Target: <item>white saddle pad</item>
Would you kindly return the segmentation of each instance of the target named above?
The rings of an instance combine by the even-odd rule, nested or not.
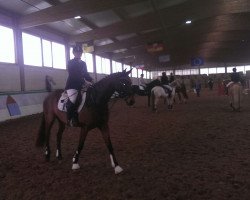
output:
[[[68,100],[69,99],[67,94],[65,90],[61,95],[61,96],[58,102],[58,108],[60,111],[67,112],[66,104]],[[82,97],[82,100],[77,110],[78,112],[78,114],[84,105],[86,98],[86,92],[82,92],[84,93],[81,93]]]
[[[139,84],[139,88],[140,90],[144,90],[144,87],[140,85]]]

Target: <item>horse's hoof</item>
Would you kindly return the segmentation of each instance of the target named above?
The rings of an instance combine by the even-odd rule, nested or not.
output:
[[[120,166],[116,166],[115,169],[115,174],[118,174],[122,172],[123,170]]]
[[[72,168],[72,170],[75,170],[80,169],[80,165],[77,163],[73,163]]]

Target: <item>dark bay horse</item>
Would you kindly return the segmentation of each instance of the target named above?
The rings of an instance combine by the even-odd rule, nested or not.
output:
[[[148,106],[150,107],[151,92],[152,88],[156,86],[160,86],[162,85],[159,79],[156,79],[146,84],[146,86],[145,90],[140,90],[138,85],[132,85],[132,87],[134,94],[136,94],[140,96],[147,96],[148,98]]]
[[[79,126],[81,129],[78,147],[75,152],[73,159],[73,163],[72,170],[81,168],[78,163],[80,154],[83,148],[84,142],[88,133],[91,129],[98,128],[101,132],[105,142],[110,154],[111,164],[114,169],[116,174],[120,173],[123,169],[119,166],[113,150],[112,143],[111,143],[108,123],[109,117],[108,103],[112,94],[116,91],[118,92],[120,97],[124,99],[128,105],[133,105],[135,101],[134,100],[134,96],[131,85],[131,81],[128,75],[131,73],[131,70],[127,72],[125,71],[112,74],[101,80],[88,89],[85,103],[83,107],[79,113]],[[45,157],[48,162],[50,159],[50,131],[56,118],[59,123],[59,129],[57,133],[57,148],[56,157],[60,160],[62,159],[61,148],[61,143],[62,135],[66,125],[67,121],[66,113],[61,111],[57,109],[57,103],[60,97],[63,90],[58,90],[49,94],[44,101],[43,106],[43,115],[36,144],[38,146],[43,146],[45,143]]]

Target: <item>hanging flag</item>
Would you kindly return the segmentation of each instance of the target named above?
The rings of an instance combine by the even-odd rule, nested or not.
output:
[[[143,70],[145,66],[143,65],[135,65],[137,66],[133,66],[137,69],[142,69]]]
[[[200,66],[204,65],[204,59],[201,57],[193,57],[195,58],[191,58],[191,66]]]
[[[85,53],[89,53],[94,52],[94,46],[90,45],[90,46],[86,44],[83,44],[83,52]]]
[[[146,48],[149,53],[155,53],[163,51],[165,48],[164,44],[162,43],[164,42],[158,41],[157,42],[149,43],[147,44]]]
[[[159,56],[159,62],[169,62],[170,60],[170,55],[163,55]]]

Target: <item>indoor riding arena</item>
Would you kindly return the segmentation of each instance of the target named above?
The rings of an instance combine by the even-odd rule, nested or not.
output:
[[[110,105],[110,120],[111,138],[119,164],[124,170],[121,174],[115,175],[110,163],[108,151],[100,133],[97,129],[91,131],[87,137],[79,162],[81,168],[77,171],[71,171],[72,157],[78,142],[80,128],[67,128],[62,138],[62,148],[63,160],[59,162],[55,156],[57,122],[52,130],[51,141],[52,156],[50,162],[45,162],[43,148],[36,148],[35,143],[41,118],[40,114],[30,116],[20,119],[8,121],[0,125],[1,131],[0,139],[1,143],[0,180],[1,195],[0,199],[112,199],[198,199],[234,199],[247,200],[250,195],[250,149],[249,120],[250,114],[249,95],[244,96],[241,112],[233,112],[230,107],[226,96],[218,96],[217,92],[204,89],[199,98],[193,93],[189,93],[188,103],[184,104],[175,103],[173,110],[168,110],[163,101],[161,102],[157,113],[152,112],[147,106],[147,98],[136,96],[136,103],[131,107],[126,106],[125,102],[121,100],[111,100]]]
[[[250,39],[250,0],[105,0],[0,0],[0,200],[250,200]]]

